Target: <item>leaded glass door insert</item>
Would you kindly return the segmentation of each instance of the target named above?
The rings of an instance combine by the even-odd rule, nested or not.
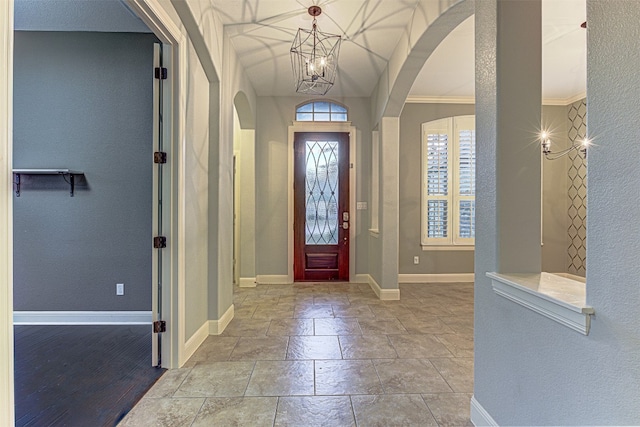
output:
[[[294,280],[348,280],[349,220],[348,204],[349,194],[348,170],[349,166],[348,133],[296,133],[294,142],[295,156],[294,195]]]
[[[306,141],[306,170],[305,183],[307,195],[306,202],[305,243],[309,245],[338,245],[338,197],[339,193],[338,184],[338,176],[339,146],[337,141],[312,141]]]

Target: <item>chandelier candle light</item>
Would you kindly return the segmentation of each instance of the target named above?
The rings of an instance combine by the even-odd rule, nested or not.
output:
[[[570,147],[564,150],[557,152],[551,152],[551,142],[549,133],[545,131],[541,131],[540,136],[541,144],[543,153],[548,160],[554,160],[564,156],[568,154],[574,150],[579,150],[586,159],[587,149],[591,144],[590,140],[588,138],[584,138],[582,141],[575,143]]]
[[[296,35],[290,51],[293,71],[295,80],[296,92],[318,95],[325,95],[333,85],[336,77],[339,52],[341,41],[341,36],[320,32],[317,27],[316,18],[322,11],[319,6],[312,6],[308,8],[308,13],[314,18],[311,31],[299,28]]]

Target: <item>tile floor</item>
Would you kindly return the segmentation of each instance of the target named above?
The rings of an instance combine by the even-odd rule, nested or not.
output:
[[[401,301],[380,301],[367,284],[303,284],[289,285],[260,285],[255,288],[236,288],[234,292],[235,316],[222,335],[209,337],[183,368],[168,371],[119,425],[130,426],[469,426],[469,403],[473,387],[473,283],[401,285]]]

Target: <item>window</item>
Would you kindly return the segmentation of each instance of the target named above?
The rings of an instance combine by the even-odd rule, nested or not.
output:
[[[296,121],[314,121],[337,122],[343,122],[347,121],[347,108],[336,103],[325,101],[312,101],[296,107]]]
[[[475,116],[459,116],[429,122],[422,125],[422,236],[421,241],[422,245],[473,245],[475,234]]]

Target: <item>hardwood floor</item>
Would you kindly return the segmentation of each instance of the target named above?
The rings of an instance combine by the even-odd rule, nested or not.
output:
[[[151,366],[151,333],[149,325],[105,326],[32,326],[20,325],[14,327],[15,339],[15,391],[16,427],[53,426],[115,426],[165,371]]]

